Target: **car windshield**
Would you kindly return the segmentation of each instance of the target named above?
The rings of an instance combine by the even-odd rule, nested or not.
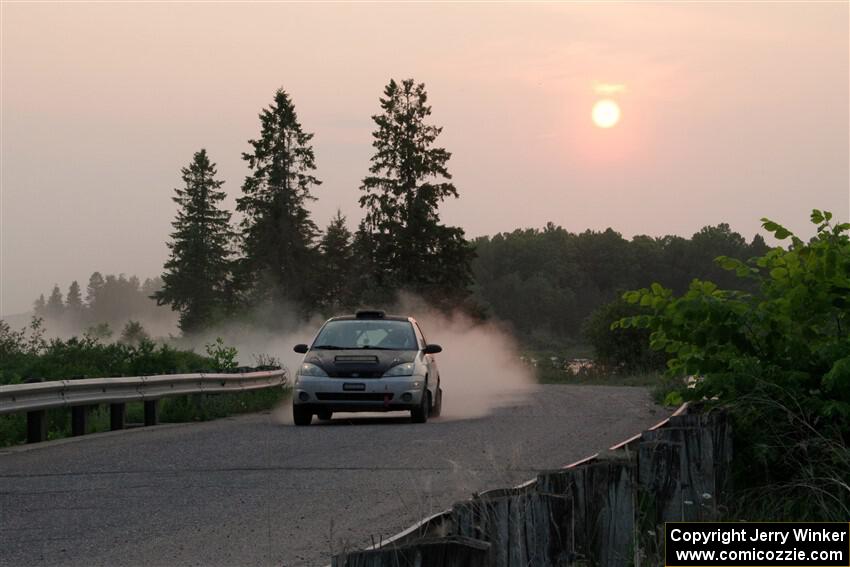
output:
[[[334,320],[325,324],[312,346],[313,349],[375,349],[398,350],[414,350],[418,348],[412,326],[409,321],[387,320]]]

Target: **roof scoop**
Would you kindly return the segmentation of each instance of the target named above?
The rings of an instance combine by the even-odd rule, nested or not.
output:
[[[385,316],[385,312],[382,310],[358,310],[355,314],[356,319],[383,319]]]

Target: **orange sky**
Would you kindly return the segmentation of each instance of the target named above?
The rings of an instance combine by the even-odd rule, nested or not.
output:
[[[164,243],[173,215],[172,190],[193,152],[204,146],[217,163],[232,205],[247,170],[239,155],[258,131],[257,114],[281,85],[292,94],[305,130],[313,132],[321,186],[311,210],[322,226],[339,207],[356,226],[358,188],[371,156],[370,120],[387,79],[412,77],[427,84],[436,123],[445,127],[440,142],[454,154],[449,165],[462,198],[444,206],[443,220],[463,226],[470,236],[554,222],[573,230],[611,226],[629,236],[636,233],[689,235],[707,223],[727,222],[749,237],[758,229],[758,218],[768,215],[804,231],[806,211],[816,206],[849,216],[848,2],[784,4],[325,4],[3,3],[2,8],[2,281],[0,314],[26,311],[35,295],[75,279],[85,282],[92,271],[157,275],[168,252]],[[607,131],[593,126],[589,115],[601,83],[624,85],[623,91],[605,95],[621,104],[622,121]]]

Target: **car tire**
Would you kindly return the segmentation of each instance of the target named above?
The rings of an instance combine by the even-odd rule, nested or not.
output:
[[[303,406],[297,405],[293,405],[293,421],[296,426],[307,426],[311,424],[312,418],[312,413],[309,408]]]
[[[332,411],[325,410],[321,410],[323,411],[320,411],[316,414],[319,420],[322,421],[330,421],[332,418]]]
[[[418,407],[411,410],[411,419],[412,423],[426,423],[427,421],[430,408],[430,393],[426,387],[421,398],[421,402]]]
[[[432,408],[430,413],[430,417],[438,417],[441,415],[442,405],[442,397],[443,393],[441,388],[438,386],[436,394],[436,400]]]

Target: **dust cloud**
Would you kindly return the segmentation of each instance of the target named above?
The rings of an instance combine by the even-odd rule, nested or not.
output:
[[[443,417],[449,419],[463,419],[483,416],[502,406],[523,404],[529,394],[536,389],[536,382],[532,370],[521,362],[517,345],[511,334],[500,323],[493,321],[480,322],[457,311],[447,315],[428,307],[424,301],[413,296],[403,296],[392,312],[400,314],[409,314],[418,320],[428,342],[442,345],[443,352],[435,356],[439,367],[443,392]]]
[[[500,406],[522,404],[535,385],[532,370],[521,362],[517,346],[510,332],[497,321],[478,321],[458,311],[448,314],[432,308],[422,299],[410,294],[401,294],[398,299],[386,308],[387,313],[412,316],[417,319],[428,341],[443,346],[443,352],[435,355],[440,372],[443,395],[443,419],[459,419],[480,417]],[[207,345],[221,338],[225,346],[237,348],[239,366],[255,366],[261,364],[280,364],[289,371],[291,380],[303,356],[292,351],[297,343],[310,343],[325,319],[316,315],[305,322],[296,307],[285,302],[278,302],[250,314],[241,321],[218,325],[202,333],[180,336],[177,324],[177,314],[164,307],[157,308],[155,312],[140,314],[135,317],[156,341],[205,354]],[[63,321],[47,321],[46,337],[67,338],[80,332],[79,328]],[[287,405],[272,412],[276,421],[291,422],[290,411]],[[121,329],[117,328],[111,340],[117,340]]]
[[[290,305],[278,303],[263,310],[251,314],[243,321],[215,326],[201,333],[196,333],[182,338],[180,344],[187,348],[191,348],[200,353],[205,353],[206,345],[214,342],[217,338],[221,338],[225,346],[237,348],[238,354],[238,365],[243,366],[252,366],[272,362],[280,364],[290,372],[290,378],[294,377],[295,370],[301,362],[303,355],[294,352],[293,347],[299,343],[310,343],[325,319],[317,315],[304,322],[298,314],[296,309]],[[274,322],[269,321],[269,313],[274,313]],[[269,357],[275,359],[270,362]]]
[[[521,362],[517,346],[508,330],[497,322],[482,322],[457,312],[448,315],[430,308],[423,300],[411,295],[403,295],[394,305],[385,309],[388,313],[412,316],[417,319],[428,341],[443,346],[443,352],[435,355],[440,372],[443,395],[443,419],[464,419],[481,417],[501,406],[522,404],[536,386],[532,370]],[[290,372],[291,380],[303,356],[292,351],[297,343],[310,343],[325,319],[315,315],[308,322],[296,324],[274,331],[246,323],[220,326],[200,335],[184,339],[186,346],[203,353],[205,345],[221,337],[225,345],[238,349],[240,365],[256,365],[261,354],[273,357]],[[271,413],[276,422],[291,422],[287,403],[285,408],[278,408]],[[276,307],[282,321],[299,321],[294,309]]]

